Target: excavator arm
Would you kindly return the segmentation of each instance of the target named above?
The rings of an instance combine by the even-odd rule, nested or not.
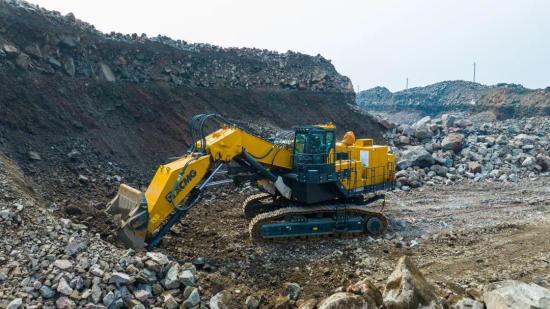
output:
[[[199,201],[203,190],[222,165],[237,158],[259,173],[282,195],[290,198],[290,191],[276,171],[287,171],[291,169],[292,151],[287,145],[275,144],[249,133],[215,114],[195,116],[192,121],[191,130],[194,141],[192,146],[185,156],[158,168],[146,191],[142,192],[127,185],[121,184],[117,195],[107,206],[107,212],[114,214],[119,228],[117,234],[119,238],[126,246],[134,248],[154,248],[175,223]],[[221,128],[208,135],[204,135],[204,127],[207,119],[213,119],[222,124]]]

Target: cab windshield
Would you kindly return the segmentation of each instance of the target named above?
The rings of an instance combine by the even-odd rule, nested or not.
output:
[[[294,147],[295,159],[299,162],[304,163],[321,164],[326,162],[327,155],[334,146],[334,132],[330,131],[320,131],[316,132],[297,132],[295,136],[295,143]]]

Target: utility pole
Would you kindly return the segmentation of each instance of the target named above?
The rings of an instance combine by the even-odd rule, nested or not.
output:
[[[360,87],[358,83],[356,89],[357,89],[356,92],[359,93],[360,91]]]
[[[409,80],[407,76],[406,81],[406,91],[408,88]]]
[[[474,62],[473,65],[473,81],[475,84],[476,80],[476,62]]]

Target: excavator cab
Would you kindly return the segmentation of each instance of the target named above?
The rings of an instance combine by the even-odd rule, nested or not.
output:
[[[324,125],[322,126],[305,126],[295,128],[295,135],[292,159],[292,172],[288,180],[292,189],[294,199],[305,204],[311,204],[335,198],[338,194],[334,189],[334,184],[339,178],[335,166],[335,128],[331,125]]]
[[[330,157],[331,153],[334,153],[334,129],[327,129],[319,127],[302,127],[296,129],[295,133],[294,152],[293,156],[294,160],[294,166],[305,165],[309,165],[330,164]]]
[[[335,131],[334,127],[326,126],[308,126],[295,128],[295,137],[293,151],[293,173],[295,173],[299,182],[316,183],[320,183],[334,181],[335,173],[334,157],[335,149]]]

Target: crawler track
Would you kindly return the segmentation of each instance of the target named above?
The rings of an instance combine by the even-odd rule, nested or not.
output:
[[[258,214],[259,209],[262,205],[261,201],[266,200],[272,198],[272,195],[268,193],[262,192],[247,197],[243,202],[242,205],[242,211],[245,217],[246,218],[250,220],[251,219]]]
[[[384,200],[379,200],[370,204],[361,206],[362,205],[336,204],[330,204],[314,206],[299,206],[295,207],[291,206],[285,207],[272,211],[259,214],[252,219],[249,225],[249,232],[250,236],[253,241],[262,241],[266,239],[260,233],[261,226],[265,224],[280,221],[288,217],[309,215],[316,214],[330,214],[335,213],[335,208],[340,207],[345,205],[345,211],[351,215],[359,215],[366,218],[377,217],[382,223],[381,233],[371,236],[378,236],[387,230],[388,222],[386,217],[381,212],[373,210],[376,204],[383,208]],[[333,234],[345,234],[336,232]],[[311,235],[311,237],[316,235]]]

